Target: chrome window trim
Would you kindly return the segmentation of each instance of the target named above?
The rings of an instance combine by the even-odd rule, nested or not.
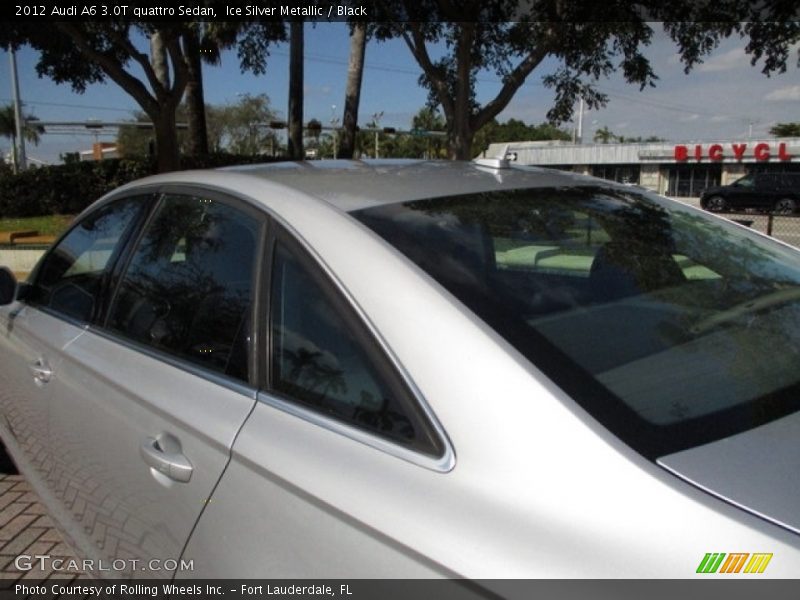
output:
[[[47,306],[40,305],[35,303],[31,303],[25,300],[18,301],[30,310],[35,310],[80,329],[85,331],[89,329],[90,323],[62,313]]]
[[[447,437],[441,436],[448,442],[444,444],[444,453],[438,457],[426,455],[418,451],[406,448],[396,442],[366,430],[350,425],[346,422],[329,417],[315,409],[306,406],[295,400],[288,400],[272,393],[260,390],[257,396],[257,401],[261,403],[322,428],[411,463],[436,472],[447,473],[455,467],[455,455]],[[441,434],[437,428],[436,434]]]
[[[178,358],[170,354],[146,345],[137,343],[121,335],[94,325],[85,326],[86,333],[91,333],[118,344],[123,347],[162,362],[246,397],[256,400],[258,390],[253,386],[223,374],[209,370],[189,361]]]

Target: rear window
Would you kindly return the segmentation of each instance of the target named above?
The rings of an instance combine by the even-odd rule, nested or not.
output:
[[[368,208],[351,214],[402,252],[468,306],[622,440],[650,458],[697,446],[756,426],[800,409],[800,264],[798,252],[690,208],[645,193],[602,188],[520,189],[432,199]]]

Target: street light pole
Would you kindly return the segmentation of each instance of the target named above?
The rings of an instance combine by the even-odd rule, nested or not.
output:
[[[330,122],[333,129],[333,157],[335,161],[338,156],[338,130],[339,118],[334,116],[335,115],[336,105],[331,106],[332,114]]]
[[[374,158],[377,159],[379,158],[379,122],[385,112],[381,111],[372,115],[375,126],[374,141]]]
[[[17,171],[26,169],[27,165],[24,136],[23,137],[24,128],[19,89],[16,58],[14,49],[10,48],[9,50],[14,108],[17,147],[14,148],[15,164]]]

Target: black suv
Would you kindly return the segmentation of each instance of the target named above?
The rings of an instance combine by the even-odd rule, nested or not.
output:
[[[773,174],[757,173],[747,175],[726,186],[708,188],[703,193],[700,200],[701,206],[705,209],[714,212],[750,208],[781,214],[793,214],[800,205],[800,173],[779,173]]]

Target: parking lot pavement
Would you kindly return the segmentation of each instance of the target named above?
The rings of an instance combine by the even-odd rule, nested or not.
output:
[[[59,579],[67,582],[84,574],[78,572],[65,570],[55,571],[49,568],[42,570],[34,558],[30,569],[18,569],[17,563],[24,567],[28,556],[50,555],[50,559],[64,559],[64,564],[75,557],[53,525],[44,507],[23,476],[17,473],[0,446],[0,524],[0,590],[21,579],[28,580]]]

